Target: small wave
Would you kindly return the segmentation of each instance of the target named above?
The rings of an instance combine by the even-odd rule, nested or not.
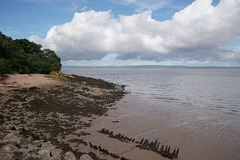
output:
[[[178,101],[180,99],[172,98],[162,97],[158,97],[154,99],[161,101],[163,100],[164,102],[165,100],[170,101]]]

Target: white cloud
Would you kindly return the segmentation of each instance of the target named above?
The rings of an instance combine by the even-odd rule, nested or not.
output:
[[[89,2],[86,0],[66,0],[71,3],[71,7],[67,9],[69,10],[68,11],[72,12],[76,12],[77,10],[82,11],[83,11],[87,8],[86,4]]]
[[[101,59],[110,53],[118,53],[118,59],[134,59],[153,60],[160,61],[168,59],[176,60],[178,59],[202,61],[210,60],[235,61],[240,61],[239,50],[226,50],[223,45],[233,42],[235,38],[240,36],[240,32],[239,28],[240,22],[240,0],[223,0],[215,7],[211,5],[212,0],[197,0],[186,8],[176,13],[171,20],[163,21],[158,21],[151,18],[152,11],[147,11],[129,16],[121,16],[117,19],[112,16],[111,11],[101,12],[90,11],[79,13],[75,13],[72,21],[64,24],[52,27],[48,32],[45,39],[41,39],[36,36],[32,36],[28,39],[40,43],[45,47],[55,50],[60,57],[64,60],[96,60]]]
[[[80,10],[83,11],[87,9],[87,6],[85,6]]]

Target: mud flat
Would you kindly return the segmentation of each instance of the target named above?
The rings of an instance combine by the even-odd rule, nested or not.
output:
[[[103,149],[108,149],[108,153],[113,153],[121,157],[133,160],[142,160],[149,159],[154,160],[171,159],[159,152],[164,144],[163,152],[168,145],[170,155],[176,154],[178,150],[178,155],[171,158],[181,160],[194,159],[199,160],[204,159],[215,160],[213,159],[223,160],[227,159],[238,160],[240,157],[239,147],[240,143],[239,137],[240,135],[239,116],[234,116],[227,114],[219,115],[219,113],[212,110],[200,109],[188,104],[161,102],[157,99],[151,99],[151,101],[131,94],[128,94],[114,106],[116,110],[108,110],[108,116],[102,116],[93,121],[92,126],[86,130],[92,134],[82,137],[84,141],[89,142],[96,147],[91,148],[73,143],[71,147],[87,152],[92,151],[92,152],[96,151],[102,159],[115,159],[99,151],[99,146]],[[158,150],[150,147],[151,143],[154,147],[158,146]],[[138,145],[142,143],[142,147]]]

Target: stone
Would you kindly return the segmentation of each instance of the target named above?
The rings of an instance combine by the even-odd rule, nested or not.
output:
[[[4,160],[10,160],[14,159],[14,155],[15,157],[14,153],[10,152],[5,151],[7,150],[0,149],[0,158]]]
[[[40,157],[41,160],[49,160],[50,158],[50,151],[48,150],[42,150],[42,149],[38,151],[38,153]]]
[[[0,131],[0,139],[2,139],[8,134],[6,132]]]
[[[27,151],[29,152],[33,151],[37,151],[39,148],[36,146],[30,143],[29,143],[27,147]]]
[[[30,156],[25,156],[25,158],[24,156],[22,160],[36,160],[37,158]]]
[[[70,152],[66,152],[64,156],[64,159],[67,160],[76,160],[76,158],[73,153],[69,151]]]
[[[19,149],[15,146],[12,144],[8,144],[4,146],[3,145],[2,150],[5,150],[7,152],[19,152]]]
[[[53,144],[52,145],[50,141],[47,142],[42,144],[41,149],[42,150],[49,150],[50,152],[55,149],[56,149],[56,145],[55,147]]]
[[[61,149],[54,149],[50,151],[52,152],[51,153],[52,157],[61,157],[62,151]]]
[[[44,142],[42,141],[44,140],[35,140],[34,143],[37,147],[41,147]]]
[[[49,159],[52,160],[61,160],[62,159],[62,155],[60,154],[56,154],[54,155]]]
[[[40,151],[38,151],[39,156],[40,154],[41,159],[49,159],[54,160],[61,159],[61,156],[62,150],[58,149],[56,149],[56,146],[50,143],[52,142],[49,141],[47,142],[42,144]]]
[[[19,144],[24,140],[19,136],[16,136],[14,133],[10,133],[4,137],[3,140],[5,142],[11,142]]]
[[[26,160],[29,158],[30,159],[34,158],[32,159],[36,160],[40,160],[42,158],[38,155],[36,155],[38,154],[34,152],[30,152],[29,154],[25,156],[26,158]]]
[[[81,156],[80,159],[81,160],[94,160],[87,154],[85,154]]]

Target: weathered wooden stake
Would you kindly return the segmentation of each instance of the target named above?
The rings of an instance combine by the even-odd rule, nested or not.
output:
[[[89,142],[90,147],[92,148],[93,146],[91,142]]]

